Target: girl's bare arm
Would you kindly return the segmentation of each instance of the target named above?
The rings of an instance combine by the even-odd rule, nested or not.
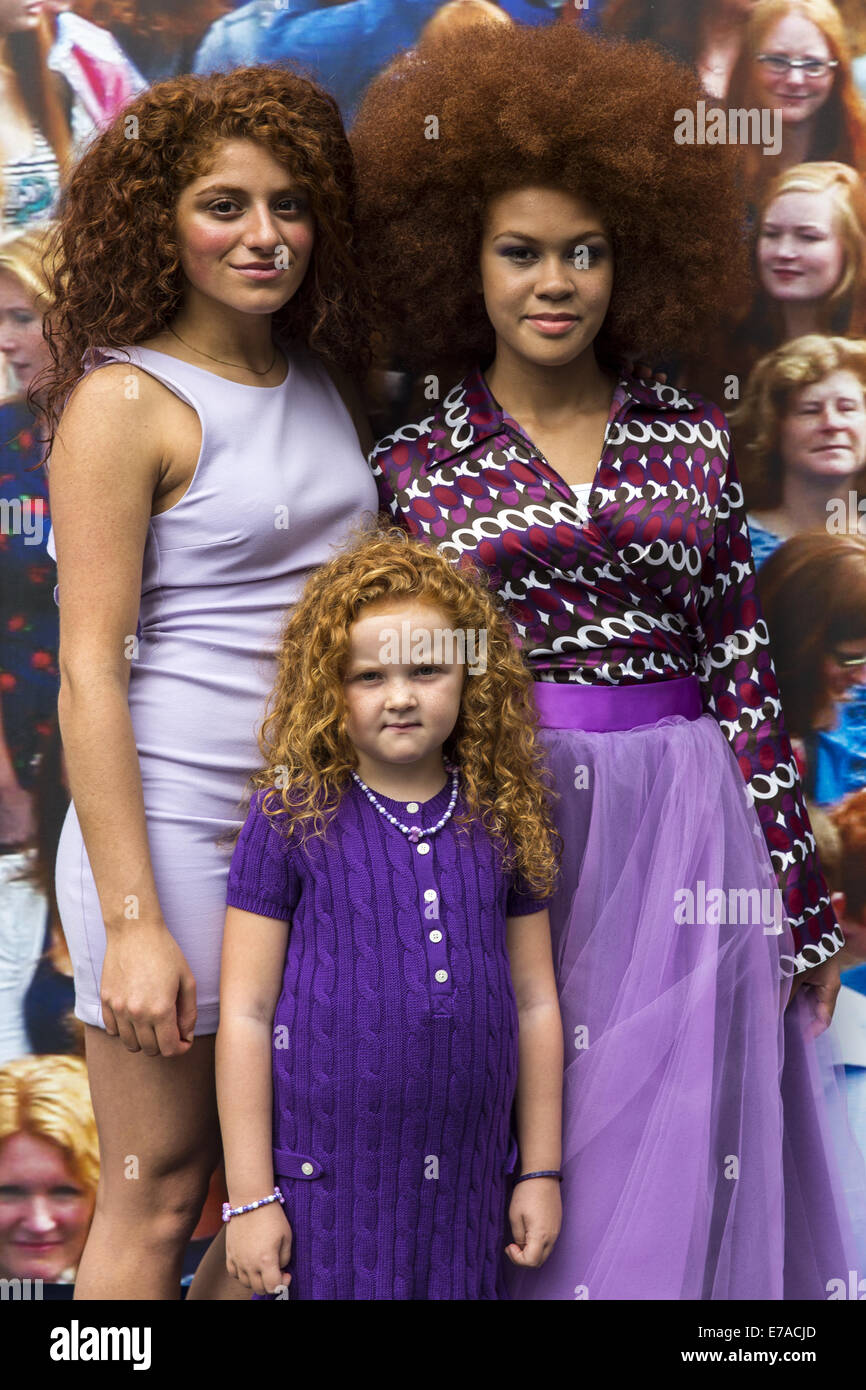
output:
[[[509,955],[519,1018],[519,1067],[516,1102],[521,1174],[559,1171],[561,1163],[561,1120],[563,1077],[563,1034],[553,967],[548,910],[507,919]],[[514,1265],[537,1269],[548,1257],[558,1236],[563,1214],[558,1178],[545,1177],[514,1185],[508,1211],[513,1239],[504,1251]]]
[[[220,1020],[215,1046],[217,1095],[230,1205],[244,1205],[270,1194],[274,1187],[272,1152],[272,1077],[273,1017],[282,982],[289,922],[227,906],[221,961]]]
[[[507,939],[512,978],[519,1015],[519,1068],[516,1101],[518,1136],[522,1171],[556,1171],[560,1168],[563,1073],[563,1035],[553,963],[548,910],[507,919]]]

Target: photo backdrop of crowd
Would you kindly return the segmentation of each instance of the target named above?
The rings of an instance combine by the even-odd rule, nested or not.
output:
[[[41,325],[50,305],[43,256],[63,181],[88,142],[134,95],[160,79],[264,63],[297,64],[335,95],[349,130],[366,86],[400,52],[479,25],[583,25],[621,39],[658,45],[698,72],[707,98],[671,132],[671,138],[738,145],[752,259],[726,334],[710,336],[695,360],[633,364],[636,370],[716,399],[731,419],[772,650],[822,860],[846,938],[843,984],[832,1029],[839,1071],[846,1078],[851,1126],[866,1153],[866,187],[866,0],[394,0],[255,0],[238,6],[206,0],[0,0],[0,801],[0,1278],[38,1278],[70,1294],[94,1203],[99,1154],[84,1062],[83,1027],[74,1017],[71,971],[53,889],[54,856],[69,794],[57,718],[58,626],[55,565],[48,554],[49,500],[38,422],[27,401],[28,388],[49,359]],[[418,416],[419,386],[384,352],[365,385],[377,434]],[[186,1279],[218,1226],[225,1184],[218,1170],[188,1255]]]

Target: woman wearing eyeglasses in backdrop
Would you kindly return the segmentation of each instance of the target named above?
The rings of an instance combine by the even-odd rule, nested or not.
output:
[[[749,204],[756,205],[767,182],[792,166],[809,161],[840,161],[863,171],[866,166],[866,111],[853,82],[850,50],[842,18],[832,0],[757,0],[746,26],[742,48],[732,74],[726,103],[729,108],[781,109],[782,149],[777,155],[766,155],[761,144],[747,144],[742,147],[745,188]]]

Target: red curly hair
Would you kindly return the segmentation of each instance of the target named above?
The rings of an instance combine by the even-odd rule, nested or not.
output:
[[[94,345],[126,346],[146,339],[172,323],[186,287],[175,229],[175,206],[181,190],[206,171],[220,141],[252,139],[286,167],[308,195],[317,230],[312,260],[299,291],[273,317],[274,333],[299,340],[327,360],[352,372],[368,364],[372,312],[357,262],[353,160],[336,101],[309,79],[283,67],[258,65],[203,77],[186,75],[156,83],[128,104],[84,152],[61,196],[48,276],[55,305],[47,319],[45,333],[54,362],[37,380],[48,422],[49,449],[68,394],[82,375],[82,355]]]
[[[350,134],[356,158],[362,248],[394,348],[410,367],[429,369],[432,360],[464,369],[493,353],[494,336],[477,283],[485,206],[496,195],[528,185],[551,186],[592,203],[606,225],[614,244],[615,280],[610,308],[596,345],[600,357],[615,365],[635,350],[654,358],[701,340],[712,311],[740,298],[747,269],[744,205],[737,193],[737,153],[733,147],[675,144],[676,113],[702,99],[697,77],[652,46],[603,40],[573,26],[479,26],[469,45],[461,35],[443,37],[437,46],[400,57],[369,86]],[[438,121],[438,138],[427,138],[434,115]]]

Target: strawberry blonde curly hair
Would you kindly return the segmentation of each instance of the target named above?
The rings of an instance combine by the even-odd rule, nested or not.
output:
[[[442,752],[459,766],[466,813],[455,817],[457,826],[479,818],[499,846],[505,869],[516,868],[536,895],[547,896],[555,885],[562,840],[552,823],[548,800],[552,792],[541,746],[536,737],[537,717],[532,694],[532,679],[500,602],[468,556],[455,566],[436,550],[379,519],[356,524],[338,555],[311,575],[281,634],[276,678],[257,739],[265,765],[248,780],[252,788],[269,788],[261,807],[270,818],[290,813],[293,829],[322,835],[359,761],[346,732],[346,706],[343,689],[351,626],[370,605],[413,600],[431,605],[446,615],[451,631],[485,631],[487,644],[485,670],[464,678],[460,714]]]
[[[175,229],[175,204],[182,189],[206,172],[221,141],[249,138],[266,149],[308,194],[315,221],[315,242],[310,266],[297,293],[273,317],[273,332],[302,342],[325,359],[354,372],[368,363],[371,310],[357,263],[353,159],[335,100],[310,80],[288,69],[264,64],[206,76],[183,75],[154,84],[129,103],[83,153],[61,195],[47,273],[54,306],[44,332],[54,361],[39,382],[49,426],[48,452],[67,397],[82,374],[82,355],[94,345],[123,346],[143,341],[171,323],[180,306],[185,283]]]
[[[411,369],[428,369],[432,361],[463,369],[493,355],[494,335],[477,282],[486,204],[500,194],[527,186],[550,186],[593,204],[613,239],[614,285],[610,308],[595,345],[599,357],[618,367],[630,353],[646,353],[648,361],[702,342],[708,320],[741,297],[747,271],[746,208],[736,189],[739,154],[734,147],[675,144],[676,113],[702,100],[701,86],[693,73],[649,44],[606,40],[569,25],[535,26],[479,26],[470,44],[459,33],[400,57],[369,86],[349,136],[356,156],[362,250],[381,303],[393,349]]]

